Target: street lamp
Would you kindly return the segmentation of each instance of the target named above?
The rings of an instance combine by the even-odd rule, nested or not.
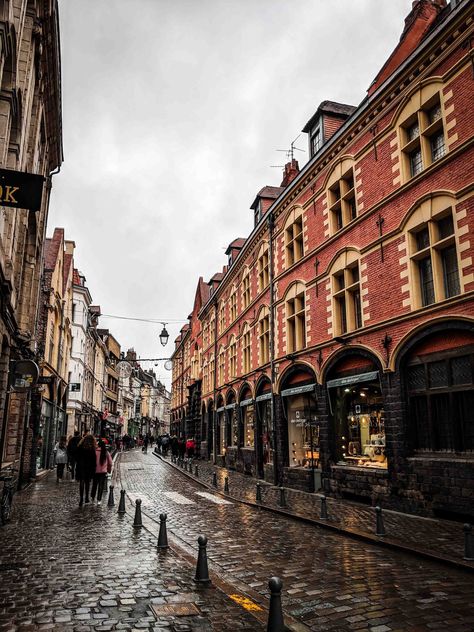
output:
[[[159,338],[162,345],[162,346],[166,346],[167,342],[168,344],[169,335],[165,327],[166,323],[162,323],[163,327],[163,328],[160,334]]]

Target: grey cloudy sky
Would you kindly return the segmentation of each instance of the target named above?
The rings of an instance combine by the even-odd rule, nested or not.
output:
[[[63,117],[65,162],[59,175],[54,177],[48,235],[56,225],[66,228],[66,238],[76,241],[76,266],[84,273],[94,301],[105,314],[164,320],[183,320],[182,324],[169,324],[170,342],[164,350],[157,339],[162,326],[103,318],[100,326],[110,328],[125,350],[132,345],[142,357],[168,356],[172,352],[174,339],[191,310],[198,276],[208,279],[226,263],[225,248],[235,237],[246,237],[253,227],[250,205],[261,186],[281,184],[281,170],[269,167],[284,163],[284,155],[274,150],[288,147],[323,99],[358,105],[364,97],[369,84],[398,41],[412,0],[145,0],[60,0],[62,55]],[[170,376],[161,363],[155,370],[169,388]],[[296,145],[306,150],[307,138],[303,134]],[[307,152],[297,154],[301,167],[307,160]]]

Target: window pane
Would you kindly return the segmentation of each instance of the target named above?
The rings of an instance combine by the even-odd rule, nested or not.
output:
[[[444,361],[433,362],[428,365],[428,369],[430,388],[448,387],[448,376],[447,363],[443,360]]]
[[[453,358],[451,361],[451,368],[452,384],[457,385],[472,384],[473,382],[472,366],[471,361],[471,356],[463,356],[461,357]]]
[[[425,365],[414,366],[408,367],[407,375],[408,387],[408,391],[422,390],[426,390],[426,382]]]
[[[439,103],[438,103],[427,112],[428,120],[430,125],[436,121],[437,120],[441,118],[441,107]]]
[[[350,213],[350,217],[351,219],[355,219],[357,217],[357,213],[356,204],[355,198],[350,198],[348,201],[349,209]]]
[[[355,291],[357,292],[353,292],[354,311],[355,323],[355,327],[356,329],[362,327],[361,303],[360,298],[360,291]]]
[[[418,264],[419,268],[420,283],[422,304],[424,306],[432,304],[435,300],[434,293],[434,288],[432,268],[431,258],[427,256],[427,258],[420,260]]]
[[[444,283],[445,297],[447,298],[458,295],[460,291],[457,256],[455,247],[454,245],[441,251],[441,255],[443,268]]]
[[[474,417],[473,413],[474,407],[474,390],[457,393],[454,393],[454,406],[456,417],[458,420],[460,433],[459,442],[460,442],[459,449],[462,451],[474,451]]]
[[[453,415],[449,403],[449,396],[446,392],[445,394],[434,395],[430,397],[431,414],[435,443],[434,448],[440,450],[454,450]]]
[[[340,327],[341,333],[346,333],[347,331],[347,323],[346,308],[345,297],[342,297],[337,299],[340,313]]]
[[[417,233],[416,234],[416,239],[417,251],[423,250],[424,249],[428,247],[430,243],[429,232],[428,227],[425,227]]]
[[[415,123],[409,127],[408,127],[406,131],[408,140],[409,141],[413,140],[419,136],[419,125],[417,121],[416,123]]]
[[[453,234],[454,234],[454,228],[452,215],[447,216],[447,217],[440,219],[437,223],[439,239],[443,239]]]
[[[421,149],[417,149],[409,154],[410,169],[410,173],[411,177],[413,177],[422,171],[423,167]]]
[[[445,151],[444,133],[442,131],[435,135],[430,138],[431,154],[432,161],[434,162],[444,156],[446,152]]]
[[[410,415],[410,421],[414,445],[414,449],[427,450],[431,449],[430,432],[427,401],[426,396],[418,396],[416,397],[411,397],[409,401]]]

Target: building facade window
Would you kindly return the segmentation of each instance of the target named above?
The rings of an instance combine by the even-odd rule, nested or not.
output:
[[[330,225],[332,235],[345,226],[357,217],[357,211],[353,168],[352,165],[339,175],[337,172],[335,177],[331,177],[331,183],[328,189],[328,205],[330,217]]]
[[[250,283],[250,272],[248,267],[244,272],[242,279],[242,305],[244,310],[249,306],[251,298]]]
[[[269,362],[270,356],[269,350],[270,344],[270,335],[269,316],[269,312],[268,308],[264,308],[260,313],[259,326],[259,348],[260,366]]]
[[[341,335],[359,328],[363,326],[362,317],[359,269],[358,263],[356,262],[345,268],[334,273],[332,281],[333,293],[333,311],[335,316],[334,323],[334,335]]]
[[[218,373],[219,377],[219,385],[222,386],[225,382],[225,352],[224,348],[221,348],[219,355]]]
[[[421,92],[417,92],[411,99],[399,118],[399,132],[402,162],[402,169],[405,181],[415,177],[424,169],[444,156],[446,152],[445,125],[440,90],[433,86],[427,86]]]
[[[246,324],[243,335],[242,340],[242,371],[244,374],[250,372],[251,368],[251,335],[250,330]]]
[[[234,338],[232,338],[229,347],[229,364],[230,378],[235,378],[237,375],[237,346],[236,342]]]
[[[302,258],[304,255],[303,224],[303,217],[301,209],[293,209],[288,218],[285,227],[284,235],[285,243],[285,249],[286,267],[290,267]]]
[[[225,313],[225,304],[223,301],[220,306],[219,313],[219,333],[222,334],[225,330],[226,326]]]
[[[414,293],[414,307],[417,308],[430,305],[436,302],[458,295],[461,291],[459,275],[458,256],[452,211],[449,209],[417,225],[409,231],[409,241],[411,269]]]
[[[263,244],[260,250],[258,260],[258,289],[261,293],[269,284],[269,257],[268,246],[267,244]]]
[[[215,361],[214,356],[211,356],[211,358],[209,364],[209,389],[210,391],[214,390],[215,386]]]
[[[406,369],[406,376],[409,418],[413,449],[422,452],[474,452],[474,424],[472,420],[472,412],[474,408],[474,350],[472,346],[454,351],[422,356],[415,356]]]
[[[306,322],[305,299],[305,288],[301,283],[297,283],[291,289],[286,298],[286,345],[287,353],[292,353],[303,349],[306,345]]]
[[[231,323],[235,321],[237,317],[237,294],[235,286],[233,286],[231,290],[229,302],[230,304],[230,321]]]
[[[322,140],[321,129],[318,124],[318,126],[312,129],[310,135],[310,155],[313,156],[318,152],[322,144]]]

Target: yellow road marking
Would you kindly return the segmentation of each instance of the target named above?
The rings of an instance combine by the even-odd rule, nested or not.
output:
[[[234,601],[240,605],[245,609],[249,611],[262,611],[263,609],[254,602],[248,598],[238,594],[230,594],[229,597]]]

